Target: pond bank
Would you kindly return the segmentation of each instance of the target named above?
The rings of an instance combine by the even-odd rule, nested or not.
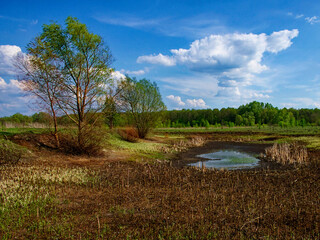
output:
[[[177,154],[171,162],[172,166],[180,168],[186,166],[191,163],[195,163],[201,161],[207,161],[198,155],[211,153],[216,151],[225,150],[230,150],[242,152],[249,154],[253,156],[258,157],[262,152],[263,154],[266,148],[272,146],[272,144],[263,144],[238,142],[228,141],[219,141],[209,140],[204,146],[191,148],[186,151]],[[260,170],[263,169],[268,169],[273,170],[289,168],[276,163],[263,160],[260,160],[259,164],[255,167],[250,169]]]

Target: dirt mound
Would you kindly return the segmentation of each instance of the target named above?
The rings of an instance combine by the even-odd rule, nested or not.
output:
[[[41,148],[52,149],[56,149],[55,140],[54,136],[51,134],[33,134],[30,133],[26,134],[18,134],[11,137],[9,139],[13,142],[20,145],[28,148],[32,150],[38,150]]]

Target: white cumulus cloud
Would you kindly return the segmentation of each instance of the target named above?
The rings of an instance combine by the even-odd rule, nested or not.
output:
[[[184,103],[184,100],[183,102],[180,96],[179,96],[170,95],[165,97],[169,100],[169,104],[175,108],[176,109],[181,109],[182,107],[187,108],[208,108],[208,107],[203,99],[199,98],[200,99],[187,99]]]
[[[111,73],[111,77],[115,80],[118,81],[126,78],[126,76],[122,73],[119,71],[114,71]]]
[[[185,103],[182,101],[180,96],[168,95],[170,96],[165,97],[168,99],[174,104],[180,107],[183,106],[185,106]]]
[[[24,96],[23,95],[22,87],[17,80],[11,80],[7,83],[4,79],[0,77],[0,116],[8,116],[13,114],[17,112],[26,113],[30,110],[28,109],[27,105],[28,100],[29,101],[28,97]]]
[[[221,74],[239,69],[243,72],[255,73],[259,73],[268,68],[265,65],[261,64],[264,52],[269,52],[276,53],[290,47],[292,39],[298,36],[299,31],[296,29],[291,30],[285,30],[273,33],[269,36],[263,33],[261,34],[238,34],[238,33],[222,35],[211,35],[202,39],[192,42],[189,49],[172,49],[171,51],[172,55],[170,56],[160,54],[143,56],[138,57],[137,61],[138,63],[147,62],[153,64],[159,64],[167,66],[172,66],[179,64],[188,66],[191,70],[199,72],[206,72],[218,74]]]
[[[187,99],[186,102],[189,107],[194,108],[206,108],[208,107],[203,99]]]
[[[273,32],[269,37],[268,35],[267,42],[268,44],[266,50],[273,53],[277,53],[278,52],[286,49],[292,45],[292,44],[291,40],[299,35],[299,31],[296,29],[292,30],[285,30],[277,32]]]
[[[17,54],[22,52],[20,47],[13,45],[0,45],[0,74],[7,74],[12,75],[16,74],[15,69],[13,65],[14,57],[18,55]]]
[[[263,58],[266,52],[275,54],[288,48],[293,44],[292,40],[298,36],[299,32],[296,28],[292,30],[285,30],[274,32],[269,35],[264,33],[258,34],[248,33],[250,34],[243,34],[237,33],[221,35],[212,35],[195,41],[191,43],[188,49],[181,48],[171,50],[171,55],[161,55],[163,54],[142,56],[138,57],[137,62],[145,62],[153,64],[158,64],[168,66],[181,65],[185,66],[195,73],[202,74],[195,86],[202,85],[202,79],[210,76],[215,81],[211,83],[220,87],[218,95],[226,94],[229,95],[238,95],[242,93],[239,89],[257,82],[257,75],[270,68],[263,63]],[[207,83],[203,91],[211,87]]]

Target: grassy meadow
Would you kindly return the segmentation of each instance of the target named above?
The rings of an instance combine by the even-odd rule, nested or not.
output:
[[[244,127],[240,128],[157,129],[145,140],[130,142],[122,140],[116,132],[109,132],[104,139],[104,154],[96,157],[89,157],[62,153],[38,143],[49,132],[44,129],[5,129],[0,135],[3,141],[11,141],[15,148],[23,149],[20,161],[16,165],[4,164],[0,166],[0,239],[320,239],[320,164],[318,156],[320,152],[319,127],[311,127],[291,129]],[[277,169],[258,169],[242,171],[233,171],[171,166],[180,152],[205,144],[205,140],[256,143],[267,143],[298,142],[305,145],[312,160],[309,165],[290,165]]]

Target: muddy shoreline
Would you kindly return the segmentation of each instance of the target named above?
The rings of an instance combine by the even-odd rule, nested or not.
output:
[[[254,143],[241,142],[227,141],[223,141],[209,140],[204,146],[191,148],[186,151],[178,153],[171,162],[172,166],[180,168],[185,167],[189,164],[201,161],[205,161],[207,160],[201,157],[198,157],[198,155],[203,154],[214,152],[220,150],[236,150],[247,153],[258,158],[259,155],[265,151],[265,148],[272,146],[272,144]],[[259,165],[253,168],[247,169],[238,170],[236,171],[259,170],[265,170],[263,169],[276,170],[287,169],[288,166],[285,167],[277,163],[273,162],[269,162],[265,160],[260,159]]]

